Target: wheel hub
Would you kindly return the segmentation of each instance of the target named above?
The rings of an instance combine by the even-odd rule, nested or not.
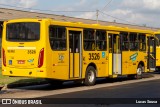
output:
[[[93,82],[94,78],[94,74],[93,71],[89,71],[88,76],[88,78],[89,82]]]

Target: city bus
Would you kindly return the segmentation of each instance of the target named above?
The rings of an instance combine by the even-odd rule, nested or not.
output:
[[[157,40],[156,47],[156,67],[159,72],[160,68],[160,31],[156,31],[158,32],[155,32],[155,36]]]
[[[2,49],[2,74],[8,76],[16,76],[33,77],[44,78],[48,80],[54,84],[60,84],[66,81],[80,81],[89,86],[94,85],[96,81],[96,78],[116,78],[120,76],[127,76],[137,78],[142,78],[142,73],[156,70],[155,69],[155,63],[156,55],[154,52],[156,49],[156,44],[153,31],[128,28],[124,27],[109,26],[104,26],[97,24],[85,24],[81,22],[66,22],[58,21],[50,19],[15,19],[13,20],[5,21],[3,26]]]

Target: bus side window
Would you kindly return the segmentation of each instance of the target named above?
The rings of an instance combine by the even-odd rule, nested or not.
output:
[[[96,33],[96,48],[95,46],[96,50],[101,51],[106,51],[107,49],[107,45],[106,32],[105,30],[97,30]]]
[[[146,51],[146,34],[140,34],[138,35],[139,41],[139,50],[142,51]]]
[[[92,50],[95,50],[95,43],[92,43]]]
[[[120,35],[122,39],[122,45],[121,43],[122,47],[122,51],[128,51],[129,49],[129,36],[128,32],[121,32]]]
[[[83,37],[84,41],[83,39],[84,43],[84,50],[87,51],[95,51],[96,46],[95,43],[95,30],[93,29],[84,29],[84,33],[83,31],[84,35],[83,33],[84,39]]]
[[[50,45],[53,50],[61,51],[65,51],[67,49],[66,44],[67,44],[66,37],[66,28],[64,27],[60,27],[51,25],[49,28],[49,33]]]
[[[133,51],[138,51],[139,46],[139,42],[137,33],[130,33],[129,37],[130,39],[130,50]]]

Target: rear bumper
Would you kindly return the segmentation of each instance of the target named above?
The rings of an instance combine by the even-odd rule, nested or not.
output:
[[[4,67],[6,68],[2,68],[2,75],[9,76],[13,76],[28,77],[35,77],[46,78],[47,76],[46,68],[38,68],[28,69],[16,68]]]

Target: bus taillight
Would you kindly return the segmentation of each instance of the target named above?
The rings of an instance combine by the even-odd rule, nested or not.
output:
[[[3,65],[6,66],[6,59],[5,50],[3,48],[2,51],[3,61]]]
[[[42,67],[44,60],[44,48],[42,49],[41,50],[39,54],[38,64],[38,68]]]

